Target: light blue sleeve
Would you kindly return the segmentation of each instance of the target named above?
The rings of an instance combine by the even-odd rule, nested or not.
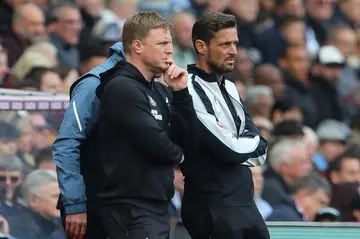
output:
[[[80,145],[88,136],[94,125],[97,120],[99,105],[99,101],[95,94],[96,89],[100,82],[98,78],[93,76],[90,76],[78,83],[73,90],[71,100],[65,114],[57,136],[53,146],[53,158],[57,167],[58,181],[63,204],[65,210],[65,214],[72,214],[81,213],[86,211],[86,198],[84,181],[80,171]]]

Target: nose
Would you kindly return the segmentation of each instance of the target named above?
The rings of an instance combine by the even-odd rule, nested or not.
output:
[[[230,52],[228,53],[235,55],[237,55],[237,46],[234,42],[234,45],[233,43],[230,49]]]
[[[165,49],[165,53],[170,56],[172,56],[173,52],[173,45],[174,44],[171,43],[167,44],[167,45]]]

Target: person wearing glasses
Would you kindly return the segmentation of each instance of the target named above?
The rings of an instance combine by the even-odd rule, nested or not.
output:
[[[18,157],[14,155],[1,155],[0,158],[0,210],[1,214],[4,218],[8,220],[18,215],[20,211],[20,207],[17,201],[17,195],[18,189],[23,180],[22,163]]]

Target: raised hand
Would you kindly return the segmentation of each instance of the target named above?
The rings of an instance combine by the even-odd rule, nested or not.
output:
[[[177,66],[173,60],[168,60],[169,67],[164,73],[164,80],[165,82],[172,91],[176,91],[184,89],[187,87],[188,77],[188,72],[184,69],[181,68]]]

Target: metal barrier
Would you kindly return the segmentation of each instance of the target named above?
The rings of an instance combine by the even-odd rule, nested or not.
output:
[[[271,239],[360,239],[360,223],[330,223],[296,222],[269,222],[267,223],[270,234]],[[186,230],[181,224],[172,229],[171,239],[191,239]]]

